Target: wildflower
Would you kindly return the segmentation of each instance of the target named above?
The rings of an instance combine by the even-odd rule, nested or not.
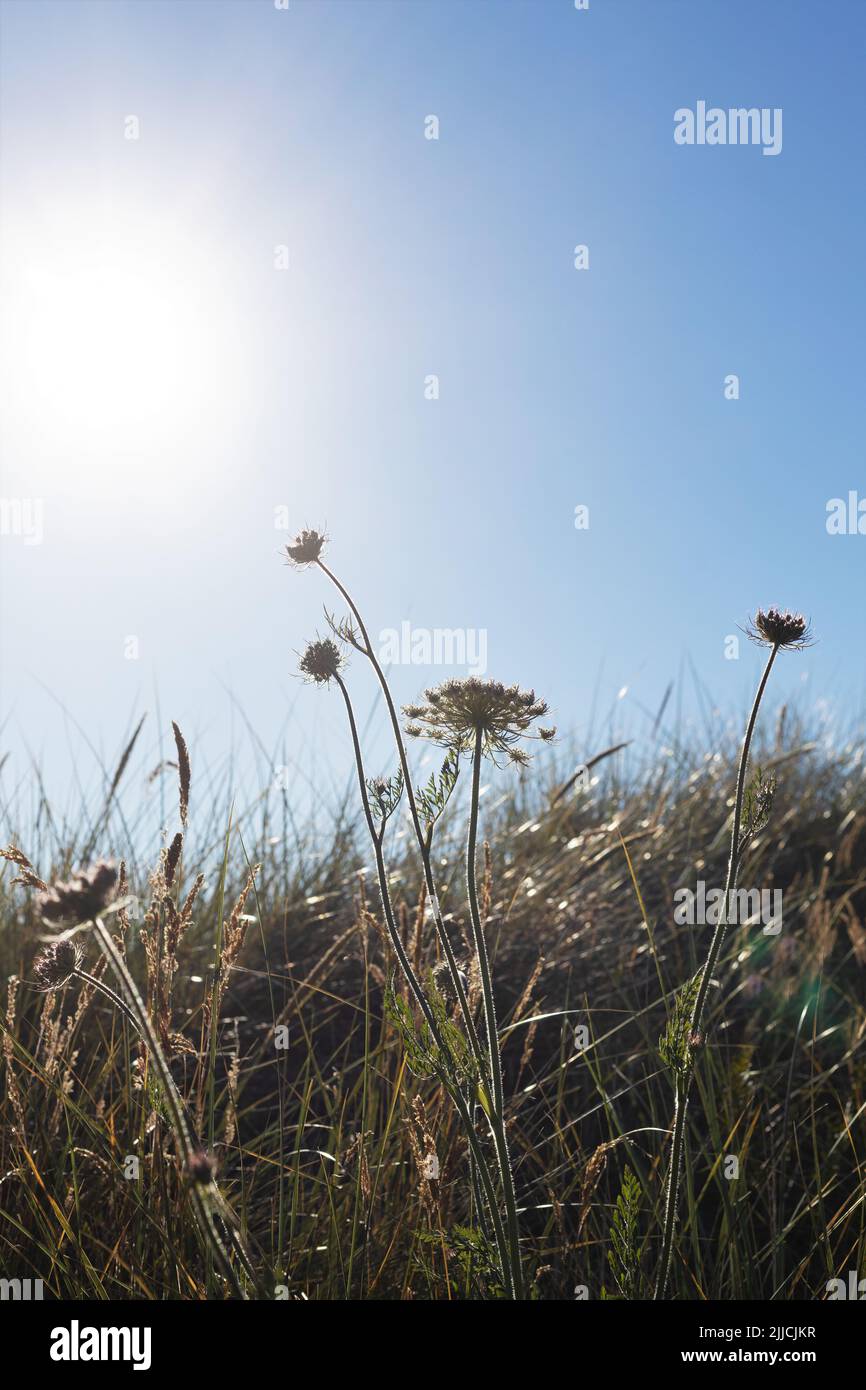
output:
[[[531,726],[549,711],[545,701],[537,699],[533,690],[521,690],[518,685],[506,686],[494,680],[469,677],[451,679],[425,692],[426,704],[405,706],[404,711],[410,721],[405,728],[408,735],[427,738],[456,750],[472,750],[480,733],[482,741],[482,751],[495,761],[497,754],[504,754],[510,761],[522,764],[529,760],[527,753],[517,745],[522,738],[536,738],[547,742],[556,734],[554,729],[540,726],[533,731]]]
[[[315,639],[308,644],[299,662],[299,669],[306,678],[317,684],[327,684],[331,679],[336,677],[344,664],[344,658],[337,644],[331,638]]]
[[[102,913],[114,897],[117,881],[117,867],[102,860],[90,869],[77,872],[69,882],[58,882],[37,897],[37,909],[42,917],[47,921],[74,925],[91,921]]]
[[[758,609],[746,629],[747,635],[754,641],[760,644],[793,650],[800,650],[812,644],[812,636],[807,619],[801,614],[771,608],[764,610]]]
[[[286,548],[289,563],[297,567],[302,567],[316,562],[327,540],[325,533],[310,529],[303,529]]]
[[[34,973],[41,989],[46,990],[59,989],[71,979],[80,967],[83,956],[82,950],[72,940],[63,940],[51,944],[44,949],[34,962]]]

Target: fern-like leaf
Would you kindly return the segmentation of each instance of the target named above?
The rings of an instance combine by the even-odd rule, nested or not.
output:
[[[610,1234],[610,1246],[607,1257],[616,1288],[622,1299],[633,1300],[640,1297],[641,1286],[640,1251],[638,1233],[638,1220],[641,1192],[640,1183],[630,1168],[625,1167],[621,1189],[616,1201]]]
[[[659,1040],[659,1051],[662,1061],[675,1076],[682,1077],[686,1075],[691,1065],[691,1052],[694,1041],[691,1036],[691,1019],[701,980],[701,971],[677,993],[673,1011],[669,1019],[664,1033]]]
[[[443,812],[454,789],[459,772],[459,756],[456,749],[448,749],[439,774],[431,774],[428,782],[417,790],[417,802],[423,820],[429,830],[436,822]]]

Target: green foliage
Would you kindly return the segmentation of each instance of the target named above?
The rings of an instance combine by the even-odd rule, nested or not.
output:
[[[488,1299],[503,1299],[505,1295],[495,1246],[478,1227],[472,1228],[462,1225],[456,1225],[451,1229],[449,1243],[452,1257],[463,1274],[461,1285],[467,1285]]]
[[[432,773],[425,785],[419,787],[416,794],[420,815],[428,829],[432,828],[443,812],[454,789],[459,773],[459,756],[456,749],[448,749],[438,776]]]
[[[418,1077],[435,1077],[451,1088],[465,1086],[468,1081],[477,1084],[478,1078],[477,1066],[468,1044],[460,1030],[449,1017],[444,999],[438,991],[432,990],[429,1001],[442,1045],[438,1045],[430,1027],[425,1021],[417,1026],[410,1005],[395,989],[392,975],[385,992],[385,1005],[386,1013],[399,1032],[405,1048],[407,1064],[412,1072]]]
[[[776,791],[776,779],[774,774],[767,774],[758,766],[744,793],[742,816],[742,826],[739,845],[741,850],[768,824]]]
[[[388,779],[380,778],[367,779],[366,784],[370,798],[371,806],[382,824],[386,822],[397,808],[402,797],[404,786],[402,770],[398,770],[397,774]]]
[[[638,1230],[638,1220],[641,1192],[640,1183],[630,1168],[625,1167],[621,1189],[616,1201],[610,1233],[610,1248],[607,1253],[607,1258],[619,1296],[624,1299],[633,1300],[641,1296],[642,1284]],[[605,1298],[610,1296],[603,1292]]]
[[[664,1034],[660,1037],[658,1046],[662,1061],[675,1077],[683,1078],[689,1070],[692,1045],[691,1032],[691,1019],[701,980],[700,971],[681,988],[676,997],[673,1011],[669,1018]]]

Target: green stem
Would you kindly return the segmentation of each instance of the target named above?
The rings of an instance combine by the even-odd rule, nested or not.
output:
[[[477,1031],[451,944],[444,925],[432,867],[431,844],[422,826],[398,715],[385,675],[377,658],[361,613],[347,589],[322,560],[315,561],[344,599],[357,623],[364,645],[355,647],[370,661],[383,694],[391,723],[401,768],[414,831],[420,851],[426,887],[437,935],[445,957],[474,1057],[483,1077],[487,1069],[487,1060]],[[508,1216],[512,1257],[508,1264],[513,1264],[514,1252],[519,1253],[516,1229],[516,1205],[504,1131],[497,1133],[497,1120],[488,1115],[488,1122],[494,1142],[507,1207],[510,1198],[514,1211]],[[512,1297],[519,1297],[522,1282],[519,1260],[510,1271],[505,1264],[502,1270]],[[491,1216],[498,1231],[501,1220],[494,1198]],[[362,802],[366,794],[365,785],[362,790]]]
[[[363,756],[351,699],[343,679],[337,674],[334,678],[342,694],[348,718],[363,811],[375,857],[378,880],[388,934],[401,968],[441,1055],[446,1055],[446,1046],[435,1015],[405,950],[394,916],[382,846],[382,834],[377,831],[370,804],[364,771]],[[491,1214],[504,1279],[513,1297],[517,1296],[514,1277],[510,1269],[510,1249],[499,1211],[494,1187],[487,1160],[479,1143],[468,1104],[460,1092],[459,1084],[448,1089],[462,1122],[474,1161],[474,1171],[478,1173]]]
[[[126,1018],[129,1023],[140,1033],[136,1017],[128,1007],[122,998],[101,980],[95,977],[85,970],[77,967],[73,973],[79,979],[85,982],[109,1000]]]
[[[515,1189],[506,1133],[503,1077],[490,962],[479,910],[476,875],[477,840],[483,732],[480,728],[476,733],[472,767],[472,781],[466,857],[467,892],[474,943],[479,966],[488,1049],[489,1067],[492,1085],[492,1103],[491,1126],[498,1156],[506,1211],[512,1265],[518,1298],[523,1296],[519,1230]]]
[[[409,959],[396,925],[387,877],[387,871],[382,846],[382,838],[377,831],[370,804],[364,771],[363,758],[354,712],[348,691],[342,678],[336,674],[335,679],[342,694],[348,718],[354,753],[362,807],[374,853],[378,880],[389,938],[407,982],[431,1032],[438,1044],[438,1028],[435,1016]]]
[[[420,850],[426,887],[436,932],[444,954],[472,1049],[479,1066],[484,1067],[484,1053],[473,1019],[454,953],[444,925],[433,872],[430,845],[421,823],[409,765],[396,708],[385,676],[374,650],[361,614],[350,594],[332,571],[319,559],[316,563],[347,603],[356,621],[364,643],[362,653],[370,661],[383,694],[391,723],[403,777],[413,827]]]
[[[742,747],[739,763],[729,857],[725,888],[718,919],[704,966],[690,1021],[690,1037],[700,1039],[702,1023],[713,972],[718,960],[728,924],[728,898],[737,878],[740,855],[740,830],[749,752],[759,709],[779,647],[773,645],[755,696]],[[677,1078],[671,1156],[667,1182],[662,1250],[653,1298],[657,1300],[664,1297],[670,1271],[679,1196],[680,1174],[685,1134],[685,1123],[689,1091],[694,1070],[694,1053],[690,1043],[689,1060],[685,1073]]]

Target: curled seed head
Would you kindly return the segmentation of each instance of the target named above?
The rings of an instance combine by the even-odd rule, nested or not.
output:
[[[308,644],[299,662],[299,670],[309,680],[318,684],[326,684],[337,675],[345,663],[343,655],[335,642],[329,638],[314,640]]]
[[[434,967],[431,973],[433,984],[447,1006],[452,1007],[458,1002],[458,996],[447,960],[442,960]],[[458,967],[457,974],[464,992],[468,991],[468,979],[464,971]]]
[[[303,529],[286,548],[289,563],[297,567],[302,567],[317,561],[326,543],[327,538],[324,533],[313,529]]]
[[[758,609],[746,629],[748,636],[754,641],[766,645],[793,650],[800,650],[810,645],[813,639],[807,619],[801,614],[770,607],[766,610]]]
[[[72,940],[64,940],[49,944],[34,961],[34,973],[41,989],[45,990],[58,989],[71,979],[79,967],[83,958],[83,951]]]
[[[91,868],[78,872],[67,882],[58,882],[38,896],[36,904],[40,914],[46,921],[76,925],[93,920],[103,912],[115,895],[118,873],[116,866],[101,860]]]

